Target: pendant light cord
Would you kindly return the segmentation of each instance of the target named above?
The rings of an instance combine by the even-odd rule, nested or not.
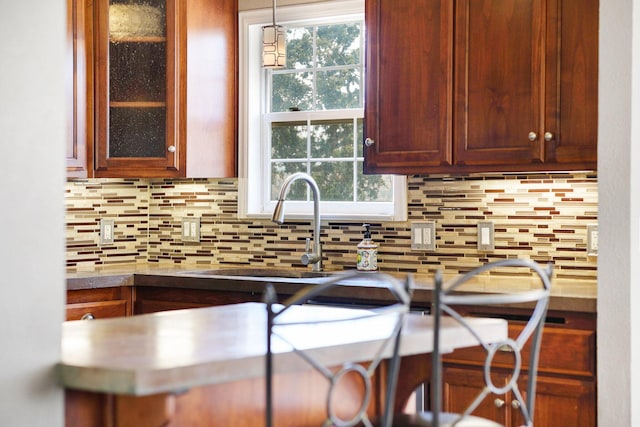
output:
[[[273,0],[273,9],[272,7],[273,22],[274,28],[276,25],[276,0]]]

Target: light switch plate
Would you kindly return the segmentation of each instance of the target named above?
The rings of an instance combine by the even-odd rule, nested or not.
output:
[[[100,231],[99,236],[100,234],[99,240],[100,246],[114,244],[114,220],[110,219],[100,218]]]
[[[183,217],[182,220],[182,226],[181,231],[182,241],[187,242],[200,242],[200,218],[192,217]]]
[[[493,251],[495,247],[494,242],[494,225],[492,221],[482,221],[478,222],[477,229],[477,249],[482,252]]]
[[[423,222],[412,222],[411,227],[411,248],[414,250],[418,250],[435,251],[436,247],[436,225],[434,221],[427,221]]]
[[[598,224],[587,224],[587,252],[588,256],[598,256]]]

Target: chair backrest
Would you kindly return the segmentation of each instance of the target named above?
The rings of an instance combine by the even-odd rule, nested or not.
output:
[[[373,392],[372,379],[382,360],[389,359],[386,379],[380,381],[385,387],[382,421],[384,426],[390,426],[393,414],[393,403],[399,367],[399,348],[402,328],[410,305],[410,291],[412,279],[409,275],[404,283],[391,276],[380,273],[351,272],[344,274],[335,274],[324,279],[319,283],[307,286],[288,299],[279,304],[273,287],[269,284],[266,289],[265,300],[267,311],[266,396],[266,426],[272,427],[274,420],[274,381],[274,361],[279,351],[292,352],[327,379],[328,385],[325,402],[326,416],[325,425],[339,426],[372,425],[367,413]],[[367,355],[366,360],[349,360],[340,367],[326,366],[327,361],[312,351],[299,335],[321,334],[319,330],[308,332],[318,328],[324,328],[332,338],[336,336],[346,342],[354,339],[355,334],[374,331],[374,354]],[[323,306],[301,308],[316,310],[316,314],[305,313],[302,317],[293,314],[302,312],[299,306],[319,298],[338,286],[355,285],[355,281],[372,284],[390,293],[389,304],[363,309],[349,309]],[[334,409],[332,395],[335,390],[334,386],[347,374],[354,375],[364,384],[363,396],[358,409],[354,408],[354,416],[344,420]]]
[[[458,321],[475,337],[485,353],[484,364],[484,387],[474,400],[469,403],[464,412],[460,414],[457,422],[473,412],[488,395],[505,395],[510,392],[517,401],[526,426],[533,426],[533,421],[537,371],[541,339],[550,295],[552,271],[553,266],[550,262],[545,269],[534,261],[523,259],[510,259],[485,264],[457,278],[447,285],[443,285],[442,272],[436,272],[433,310],[435,324],[432,385],[432,397],[433,427],[439,427],[440,415],[442,408],[442,360],[439,341],[440,323],[443,315],[449,315]],[[469,306],[502,306],[510,304],[521,304],[529,309],[523,328],[517,337],[498,342],[484,342],[465,319],[464,312],[469,310]],[[479,285],[477,276],[487,271],[500,269],[500,280],[504,281],[509,268],[514,278],[514,286],[503,292],[476,291],[474,287]],[[510,376],[506,384],[494,384],[492,377],[494,359],[499,352],[509,352],[513,357]],[[526,397],[523,396],[518,383],[521,371],[523,349],[528,342],[528,369],[526,379]],[[522,280],[527,280],[532,284],[527,288],[521,284]],[[526,270],[527,277],[523,279],[522,270]],[[530,278],[530,272],[534,272],[534,279]],[[472,289],[464,289],[466,284]]]

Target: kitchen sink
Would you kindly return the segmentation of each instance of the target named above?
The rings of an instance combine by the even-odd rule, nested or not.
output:
[[[248,277],[255,278],[304,278],[325,277],[338,272],[327,271],[313,272],[315,271],[277,269],[263,268],[249,268],[225,268],[206,270],[200,270],[185,272],[184,274],[204,276]]]

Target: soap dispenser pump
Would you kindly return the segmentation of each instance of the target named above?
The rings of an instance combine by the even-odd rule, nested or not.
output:
[[[372,241],[371,237],[370,224],[362,224],[365,230],[364,235],[364,239],[357,245],[357,271],[377,271],[377,253],[378,245]]]

